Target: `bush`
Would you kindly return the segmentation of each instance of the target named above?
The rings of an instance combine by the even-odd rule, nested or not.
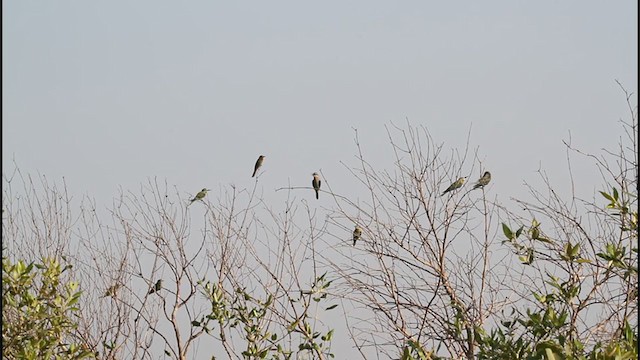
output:
[[[87,347],[74,342],[72,334],[77,326],[73,316],[78,310],[75,306],[81,294],[77,283],[72,281],[61,284],[61,276],[71,265],[63,267],[56,259],[44,259],[41,264],[26,264],[22,261],[13,262],[3,257],[2,298],[3,311],[2,320],[2,357],[6,359],[81,359],[94,357]]]

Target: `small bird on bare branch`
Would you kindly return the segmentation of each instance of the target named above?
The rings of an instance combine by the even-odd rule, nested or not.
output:
[[[252,177],[256,177],[255,176],[258,170],[262,165],[265,157],[264,155],[260,155],[255,164],[254,169],[252,176]]]
[[[192,203],[198,200],[202,200],[206,195],[209,190],[210,192],[210,189],[204,188],[201,191],[196,194],[194,198],[190,200],[191,202]]]
[[[321,180],[318,173],[316,172],[315,172],[311,175],[313,175],[312,185],[315,191],[316,195],[316,199],[319,199],[319,191],[321,184]]]
[[[115,297],[117,292],[120,287],[120,284],[117,283],[107,288],[104,295],[101,297]]]
[[[455,190],[461,187],[462,187],[466,180],[466,177],[460,177],[460,178],[450,185],[441,195],[442,196],[447,193],[451,191]]]
[[[355,246],[357,241],[361,238],[362,232],[362,228],[361,228],[357,225],[355,225],[355,228],[353,232],[353,246]]]
[[[491,174],[489,171],[485,171],[485,172],[481,178],[477,181],[473,188],[473,190],[486,186],[491,180]]]
[[[163,280],[161,279],[159,279],[155,284],[153,287],[151,287],[148,293],[148,294],[152,294],[156,292],[157,292],[162,289],[162,284]]]

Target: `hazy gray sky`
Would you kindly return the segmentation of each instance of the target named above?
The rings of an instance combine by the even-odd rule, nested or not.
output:
[[[158,176],[186,191],[232,183],[249,187],[253,164],[259,154],[267,154],[262,179],[265,191],[288,184],[309,186],[312,172],[320,169],[329,177],[343,171],[338,161],[350,161],[355,153],[353,128],[357,128],[370,159],[389,158],[384,123],[425,125],[436,140],[448,147],[461,147],[471,127],[471,144],[478,147],[483,163],[491,169],[505,196],[517,194],[525,177],[533,176],[540,163],[553,174],[564,167],[562,139],[571,131],[575,144],[593,150],[614,144],[619,128],[615,122],[627,115],[623,95],[614,80],[619,79],[630,92],[637,90],[637,1],[447,2],[399,2],[371,1],[310,3],[289,1],[263,2],[191,2],[180,5],[163,1],[57,2],[15,1],[3,3],[3,173],[12,167],[12,157],[23,171],[39,172],[57,180],[64,175],[72,190],[108,201],[119,186],[134,190],[149,177]]]
[[[252,169],[258,154],[267,155],[258,184],[266,196],[279,199],[273,189],[288,186],[310,186],[312,172],[320,170],[333,185],[347,195],[354,181],[339,162],[355,163],[354,128],[358,130],[367,158],[383,169],[393,167],[384,124],[424,126],[447,148],[462,148],[471,130],[471,144],[493,177],[489,196],[505,201],[524,194],[523,181],[532,181],[539,166],[546,168],[554,180],[566,187],[566,161],[562,140],[571,132],[574,145],[591,152],[615,145],[620,132],[619,119],[628,119],[628,109],[616,78],[631,92],[636,92],[638,72],[637,1],[623,1],[499,1],[487,2],[379,1],[324,1],[320,3],[293,1],[228,2],[108,1],[3,1],[3,173],[12,172],[14,158],[22,172],[45,174],[55,182],[64,177],[73,196],[95,196],[99,207],[109,206],[119,187],[137,192],[141,183],[154,176],[176,186],[188,196],[207,186],[215,190],[234,182],[240,189],[253,186]],[[593,166],[572,169],[586,181],[577,185],[586,197],[600,188],[600,179]],[[315,201],[313,190],[295,192],[302,198]],[[331,206],[330,198],[321,196],[318,206]]]

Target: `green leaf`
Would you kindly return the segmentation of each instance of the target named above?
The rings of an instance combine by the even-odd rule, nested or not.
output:
[[[504,223],[502,223],[502,227],[504,235],[508,238],[506,239],[512,240],[513,238],[513,234],[510,228]]]
[[[519,260],[520,260],[522,264],[528,265],[532,264],[532,263],[534,259],[534,252],[533,248],[529,248],[527,251],[527,252],[526,256],[519,256]]]
[[[535,240],[537,240],[541,242],[548,243],[552,244],[553,242],[549,239],[543,237],[539,237]]]
[[[577,259],[576,262],[579,263],[590,263],[588,264],[592,263],[591,260],[587,259]]]
[[[612,202],[614,202],[615,201],[613,197],[610,197],[612,196],[602,191],[599,191],[603,197],[604,197],[608,200]]]
[[[580,244],[576,244],[576,245],[572,247],[569,254],[572,259],[575,258],[576,258],[580,251]]]
[[[331,341],[334,330],[333,329],[329,331],[326,335],[323,340],[327,341]]]
[[[531,228],[531,235],[532,239],[537,240],[540,238],[540,232],[538,226]]]
[[[572,256],[571,255],[573,247],[572,247],[571,243],[566,243],[563,249],[563,253],[560,254],[560,258],[565,261],[567,261],[571,260]]]
[[[544,304],[546,301],[546,296],[533,292],[534,297],[541,303]]]
[[[556,357],[552,349],[550,348],[545,348],[545,355],[548,360],[556,360]]]
[[[292,332],[298,325],[299,321],[299,319],[297,319],[288,326],[287,329],[288,332]]]

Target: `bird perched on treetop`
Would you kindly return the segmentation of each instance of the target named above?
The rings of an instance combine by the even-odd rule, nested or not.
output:
[[[355,247],[357,240],[359,240],[361,237],[362,233],[362,229],[357,225],[355,225],[355,228],[353,232],[353,244]]]
[[[465,183],[466,177],[460,177],[460,178],[450,185],[441,195],[442,196],[447,193],[451,191],[455,190],[461,187]]]
[[[318,173],[315,172],[311,175],[313,175],[312,185],[315,191],[316,195],[316,199],[319,199],[319,190],[321,185],[321,181]]]
[[[265,157],[264,155],[260,155],[256,162],[254,167],[254,171],[252,175],[252,177],[255,177],[256,173],[258,170],[262,165]]]
[[[155,284],[149,291],[148,294],[151,294],[156,292],[162,289],[162,279],[159,279]]]
[[[489,171],[485,171],[483,175],[476,183],[473,188],[473,190],[486,186],[491,180],[491,174]]]
[[[190,200],[191,202],[192,203],[197,200],[201,200],[205,197],[207,193],[210,189],[204,188],[201,191],[196,194],[194,198]]]

